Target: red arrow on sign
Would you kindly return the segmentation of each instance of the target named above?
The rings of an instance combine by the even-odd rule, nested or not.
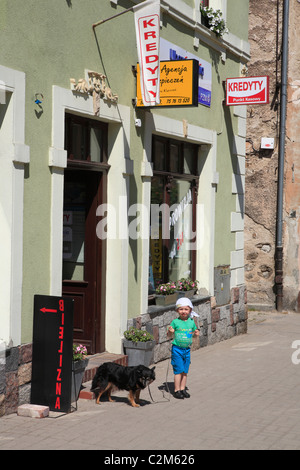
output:
[[[57,310],[53,309],[46,309],[45,307],[39,310],[42,311],[44,313],[48,312],[51,313],[57,313]]]

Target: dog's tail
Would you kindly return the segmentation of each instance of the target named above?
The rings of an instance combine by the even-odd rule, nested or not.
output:
[[[92,381],[92,383],[90,391],[96,391],[100,389],[101,387],[101,383],[103,380],[103,372],[106,368],[105,364],[102,364],[97,370],[95,375]]]
[[[93,379],[92,384],[90,390],[91,392],[95,392],[95,391],[99,390],[99,386],[96,379],[96,375]]]
[[[92,385],[90,389],[91,392],[98,392],[100,389],[100,387],[95,384],[92,383]]]

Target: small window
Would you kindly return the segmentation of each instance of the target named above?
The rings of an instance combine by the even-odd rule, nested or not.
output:
[[[171,143],[170,146],[170,172],[175,173],[181,173],[181,159],[180,150],[181,150],[179,145]]]
[[[90,153],[91,161],[94,162],[100,163],[102,161],[103,149],[103,129],[96,127],[92,127],[91,125],[90,134]]]
[[[183,149],[183,153],[184,163],[183,161],[184,167],[184,174],[197,174],[197,164],[198,160],[197,158],[197,154],[198,148],[194,145],[184,144]]]
[[[87,135],[86,128],[80,124],[75,122],[71,122],[69,131],[70,135],[70,145],[68,158],[75,160],[87,160],[87,155],[85,151],[87,147]]]
[[[65,145],[68,153],[68,159],[71,160],[83,162],[98,163],[106,163],[105,146],[105,141],[107,133],[107,124],[92,120],[69,114],[66,114]]]
[[[154,167],[157,171],[166,171],[166,143],[159,140],[155,140],[155,149],[153,157],[153,161]]]
[[[168,173],[172,173],[178,175],[198,175],[197,160],[198,162],[198,146],[194,144],[184,143],[175,140],[165,139],[156,136],[153,140],[153,153],[152,158],[154,171]]]

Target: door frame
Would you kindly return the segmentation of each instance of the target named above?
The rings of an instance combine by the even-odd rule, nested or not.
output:
[[[107,195],[107,201],[116,208],[121,197],[128,201],[129,193],[129,179],[133,172],[133,162],[130,158],[130,138],[131,108],[120,103],[112,105],[101,99],[101,105],[95,116],[93,95],[77,93],[69,89],[53,85],[52,90],[52,138],[49,150],[49,168],[51,177],[50,241],[50,295],[61,296],[62,286],[63,211],[64,171],[67,166],[67,153],[64,149],[65,135],[65,113],[69,112],[108,123],[108,153],[110,166],[114,168],[114,172],[108,172],[107,187],[105,191]],[[105,326],[105,340],[106,350],[119,355],[122,351],[122,332],[126,329],[128,313],[128,266],[129,252],[128,241],[121,239],[113,239],[109,232],[105,245],[105,263],[109,268],[103,265],[105,294],[102,298]],[[121,289],[115,290],[116,282],[120,285]],[[118,186],[118,193],[114,190]],[[107,226],[111,231],[109,222]],[[118,258],[116,261],[116,253],[118,253]]]
[[[89,209],[88,217],[90,230],[85,234],[89,237],[89,242],[85,237],[85,260],[89,260],[84,270],[85,277],[83,282],[78,283],[78,294],[81,293],[84,299],[83,310],[83,314],[85,308],[89,303],[85,296],[92,295],[93,302],[89,307],[92,312],[84,312],[88,315],[91,314],[91,318],[90,333],[86,339],[91,341],[90,345],[89,352],[93,354],[105,351],[105,301],[102,302],[103,297],[105,300],[105,282],[101,282],[104,277],[103,266],[106,266],[106,245],[105,241],[98,238],[96,232],[97,221],[96,216],[98,206],[107,202],[107,175],[110,168],[108,161],[107,148],[108,128],[107,124],[91,118],[71,113],[65,113],[65,147],[67,150],[67,167],[66,171],[76,173],[83,176],[88,186],[89,179],[95,191],[95,194],[90,193],[89,203],[87,202]],[[100,159],[98,163],[91,161],[90,136],[92,128],[101,130],[101,147],[99,155]],[[76,282],[72,281],[66,282],[63,281],[62,289],[68,285],[76,291]],[[84,140],[82,140],[73,147],[73,136],[84,135]],[[82,160],[76,159],[73,152],[79,149],[84,149],[79,158],[86,158]],[[92,270],[92,276],[89,281],[86,270],[87,266]],[[74,130],[74,125],[80,126],[81,134]],[[93,258],[93,251],[96,257],[95,264],[89,261]],[[88,292],[84,292],[84,284]]]

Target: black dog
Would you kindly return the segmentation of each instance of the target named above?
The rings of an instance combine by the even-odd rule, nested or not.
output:
[[[138,407],[140,391],[155,380],[155,376],[154,367],[151,369],[142,365],[127,367],[111,362],[106,362],[99,367],[93,379],[91,390],[95,393],[96,399],[96,403],[100,405],[100,398],[104,392],[107,392],[109,401],[112,402],[111,395],[111,391],[113,386],[117,387],[120,390],[128,390],[129,394],[128,398],[130,403],[133,407]]]

